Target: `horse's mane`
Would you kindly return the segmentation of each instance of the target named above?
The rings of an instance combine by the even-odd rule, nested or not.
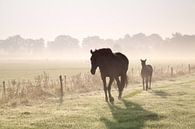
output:
[[[113,55],[113,53],[111,49],[109,48],[103,48],[101,49],[95,50],[95,54],[96,53],[99,55]]]

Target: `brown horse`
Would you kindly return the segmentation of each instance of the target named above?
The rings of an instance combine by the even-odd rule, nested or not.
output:
[[[149,89],[151,89],[151,83],[152,79],[153,69],[151,65],[146,65],[146,59],[144,60],[141,59],[141,64],[142,66],[141,73],[143,84],[143,90],[145,90],[144,82],[146,82],[146,91]],[[150,84],[149,88],[148,86],[148,80]]]
[[[104,88],[105,95],[105,99],[108,103],[107,91],[109,96],[109,101],[113,103],[114,99],[111,94],[111,86],[115,78],[115,80],[116,80],[119,92],[119,94],[118,98],[121,99],[122,93],[123,90],[125,85],[127,85],[127,77],[126,72],[127,74],[128,66],[129,62],[126,56],[121,53],[114,53],[108,48],[105,48],[101,49],[93,51],[91,49],[91,55],[92,53],[91,60],[91,73],[94,75],[97,68],[98,67],[99,67]],[[108,86],[107,88],[106,83],[106,77],[109,77],[110,79]]]

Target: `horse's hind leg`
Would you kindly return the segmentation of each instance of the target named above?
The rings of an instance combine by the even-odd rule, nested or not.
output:
[[[110,77],[110,80],[108,85],[108,89],[109,99],[111,103],[112,101],[113,103],[114,99],[111,94],[111,86],[114,80],[114,78]]]
[[[117,78],[116,76],[115,80],[116,80],[119,92],[118,100],[119,98],[120,100],[120,93],[121,87],[121,83],[118,76]]]
[[[122,93],[124,88],[127,83],[127,80],[126,73],[125,73],[121,75],[121,85],[119,93],[119,100],[122,96]]]
[[[106,81],[106,77],[102,77],[104,89],[105,95],[105,101],[108,102],[107,91]]]

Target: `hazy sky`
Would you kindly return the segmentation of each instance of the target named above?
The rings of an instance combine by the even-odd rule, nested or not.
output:
[[[14,35],[19,34],[25,38],[43,38],[46,40],[53,40],[57,35],[62,34],[66,34],[81,39],[87,36],[98,35],[104,38],[112,38],[116,39],[123,36],[124,34],[129,33],[130,35],[141,32],[145,33],[148,35],[152,33],[158,33],[164,37],[171,36],[172,33],[176,32],[180,32],[186,34],[195,34],[195,0],[0,0],[0,39],[4,39],[10,36]]]

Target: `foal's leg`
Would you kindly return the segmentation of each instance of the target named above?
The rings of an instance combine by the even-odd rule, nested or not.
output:
[[[104,89],[105,95],[105,101],[108,102],[107,91],[106,81],[106,77],[102,77]]]
[[[146,77],[146,92],[148,89],[148,77]]]
[[[149,78],[149,89],[151,89],[151,85],[152,77],[151,75]]]
[[[144,81],[144,77],[142,77],[143,89],[144,90],[145,90]]]
[[[111,103],[112,101],[113,103],[114,99],[111,94],[111,86],[114,80],[114,78],[110,77],[110,80],[108,85],[108,89],[109,99]]]

